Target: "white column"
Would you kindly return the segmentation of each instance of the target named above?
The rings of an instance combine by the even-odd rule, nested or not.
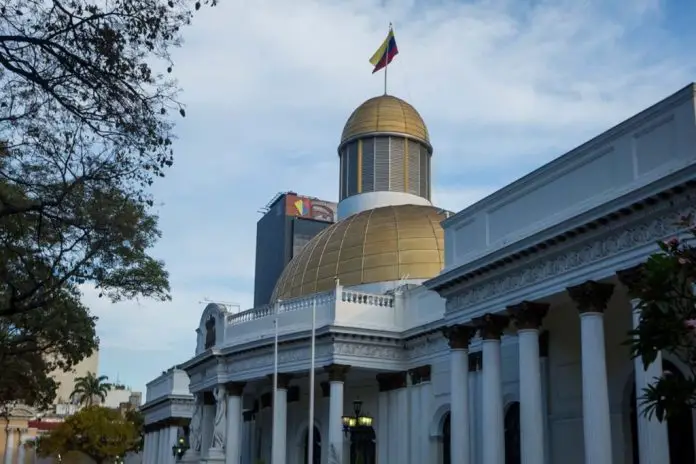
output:
[[[550,446],[551,442],[551,430],[549,416],[549,377],[548,340],[549,334],[547,332],[540,335],[540,361],[541,377],[542,399],[542,413],[544,424],[544,438],[545,460],[544,464],[551,464],[551,450]]]
[[[144,441],[142,454],[143,458],[143,464],[150,464],[150,462],[149,455],[151,451],[151,438],[152,436],[150,432],[146,432],[144,437]]]
[[[604,322],[603,313],[613,292],[613,284],[590,281],[567,289],[569,295],[576,304],[580,314],[581,330],[581,352],[584,438],[585,462],[589,464],[612,464],[612,440],[607,375],[605,349]]]
[[[15,445],[15,441],[16,429],[9,426],[6,429],[6,445],[5,449],[4,460],[5,464],[13,464],[13,458]]]
[[[410,421],[420,424],[420,432],[421,452],[420,457],[415,459],[414,463],[418,464],[431,462],[433,444],[430,435],[430,421],[421,419],[427,417],[432,417],[434,413],[432,403],[433,399],[431,377],[431,366],[427,366],[427,371],[423,373],[419,387],[421,417],[412,417]]]
[[[477,433],[475,411],[476,407],[477,387],[477,375],[475,370],[475,366],[472,365],[472,357],[470,353],[467,357],[468,381],[469,388],[468,395],[469,429],[470,445],[469,454],[471,463],[475,463],[478,462],[476,456],[477,439],[476,438]]]
[[[606,366],[603,312],[584,312],[580,314],[581,320],[582,383],[583,389],[583,417],[585,452],[585,463],[590,464],[612,464],[612,451],[610,417]]]
[[[523,328],[518,331],[519,365],[521,441],[522,464],[541,464],[545,463],[544,430],[540,363],[539,356],[539,330],[535,328]]]
[[[329,450],[333,447],[336,451],[339,461],[335,464],[342,464],[344,453],[344,444],[342,426],[342,421],[344,402],[344,387],[345,373],[344,366],[328,366],[330,391],[329,400],[329,411],[328,438]],[[309,424],[310,432],[313,428],[313,424]]]
[[[173,447],[178,444],[179,432],[179,427],[176,425],[170,425],[168,429],[168,438],[166,441],[167,445],[164,450],[166,458],[163,462],[171,464],[175,463],[177,458],[173,454]]]
[[[452,464],[469,464],[470,458],[469,398],[468,400],[469,390],[468,349],[460,345],[451,349],[450,356],[450,369],[451,373],[450,382],[450,392],[451,396],[450,403],[450,425],[453,432],[451,436],[457,438],[451,440],[450,453]]]
[[[150,457],[152,463],[155,464],[158,462],[159,452],[160,440],[159,431],[157,430],[152,432],[153,437],[152,444],[152,453]]]
[[[159,456],[157,462],[159,464],[168,462],[168,459],[172,452],[171,447],[174,443],[171,443],[168,441],[169,437],[169,426],[163,426],[159,432]]]
[[[242,434],[242,396],[244,387],[244,383],[231,383],[227,385],[227,421],[225,451],[225,464],[240,464],[242,452],[241,440]]]
[[[653,383],[656,379],[662,375],[662,356],[659,352],[654,362],[652,362],[645,371],[641,358],[637,356],[634,361],[637,406],[636,404],[640,463],[668,463],[670,459],[667,423],[658,421],[654,414],[649,420],[643,413],[643,408],[640,403],[643,390]],[[640,322],[639,300],[631,300],[633,311],[633,325],[636,329]]]
[[[290,377],[279,373],[278,378],[278,387],[276,393],[276,403],[272,404],[273,410],[273,416],[272,447],[272,455],[271,464],[286,464],[287,456],[287,390]]]
[[[214,423],[216,411],[216,406],[213,400],[213,404],[205,403],[202,407],[201,441],[201,458],[207,458],[209,455],[209,451],[212,444],[212,440],[214,431]],[[210,401],[210,397],[205,399]]]
[[[409,441],[410,449],[409,454],[411,458],[411,462],[415,464],[419,461],[420,454],[426,437],[422,436],[421,423],[420,417],[428,417],[426,412],[421,409],[421,400],[420,391],[421,375],[418,369],[414,369],[409,372],[410,376],[410,385],[408,389],[411,416],[407,422],[409,426]]]
[[[402,381],[401,388],[395,390],[397,419],[395,423],[397,429],[398,437],[397,441],[398,445],[395,462],[401,464],[409,464],[409,448],[407,445],[409,438],[409,401],[408,390],[406,386],[406,373],[401,374]]]
[[[23,430],[19,430],[18,432],[19,436],[18,445],[18,454],[17,463],[20,464],[24,464],[25,462],[25,454],[26,450],[24,446],[24,435],[25,435]]]
[[[381,373],[377,378],[379,383],[378,404],[378,414],[376,420],[376,436],[377,458],[377,464],[389,464],[389,387],[388,380]]]
[[[500,339],[502,328],[497,327],[494,322],[488,321],[486,327],[482,329],[483,383],[482,399],[483,435],[483,464],[505,464],[505,453],[502,390],[501,371],[501,343]]]

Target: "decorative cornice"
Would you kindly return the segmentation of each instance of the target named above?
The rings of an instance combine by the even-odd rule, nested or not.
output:
[[[647,202],[637,211],[625,216],[615,214],[594,224],[583,226],[581,232],[574,233],[532,252],[522,254],[519,259],[504,263],[489,272],[475,276],[460,285],[464,290],[459,293],[453,288],[446,304],[448,312],[463,310],[486,300],[530,286],[564,273],[608,259],[635,248],[652,244],[667,237],[682,232],[679,221],[682,216],[696,213],[696,206],[689,195],[674,196],[671,202]]]

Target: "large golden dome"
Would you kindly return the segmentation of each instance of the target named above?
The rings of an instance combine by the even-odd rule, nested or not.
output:
[[[429,146],[429,136],[427,128],[422,118],[415,108],[408,103],[396,97],[388,95],[370,98],[353,111],[346,123],[341,138],[341,145],[353,139],[363,136],[377,133],[398,134],[406,135],[422,142]]]
[[[351,286],[370,283],[396,281],[405,277],[409,279],[427,279],[436,276],[444,267],[444,237],[440,222],[445,218],[444,211],[431,206],[417,205],[399,205],[378,208],[357,213],[325,229],[312,239],[289,263],[281,275],[273,292],[272,301],[283,300],[332,289],[335,284],[334,279],[339,278],[342,285]]]

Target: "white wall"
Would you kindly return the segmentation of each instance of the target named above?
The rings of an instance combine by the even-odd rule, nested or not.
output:
[[[658,180],[665,181],[667,176],[696,163],[696,130],[693,86],[685,89],[524,177],[460,212],[443,223],[445,231],[445,271],[471,263],[478,259],[597,207],[608,205],[610,201],[643,188]]]

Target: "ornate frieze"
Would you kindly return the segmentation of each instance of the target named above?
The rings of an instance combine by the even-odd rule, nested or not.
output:
[[[520,260],[513,266],[502,266],[499,270],[468,281],[462,285],[466,290],[447,299],[447,312],[467,308],[500,295],[544,281],[560,274],[573,271],[616,256],[635,248],[651,244],[668,236],[682,231],[679,221],[681,217],[690,214],[696,214],[696,206],[688,195],[673,198],[672,202],[661,202],[654,206],[605,224],[593,231],[580,235],[575,243],[565,246],[559,242],[556,246],[549,247],[548,251],[536,253]]]

